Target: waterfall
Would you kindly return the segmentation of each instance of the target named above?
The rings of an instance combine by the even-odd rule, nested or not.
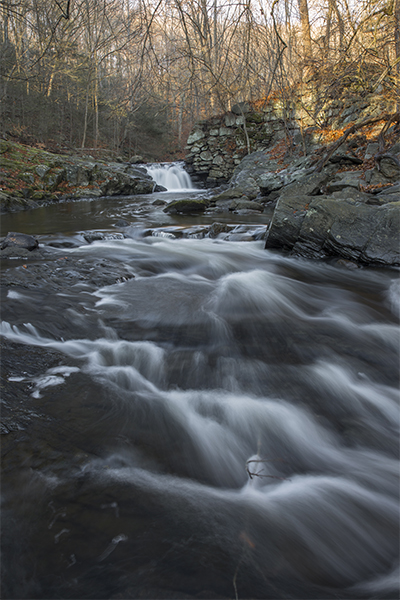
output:
[[[168,191],[181,190],[195,189],[188,173],[184,170],[182,162],[177,162],[173,163],[160,163],[150,164],[146,166],[148,174],[152,177],[157,184],[165,187]]]

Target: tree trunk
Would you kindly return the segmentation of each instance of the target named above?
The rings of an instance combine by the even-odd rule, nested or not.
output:
[[[90,78],[87,85],[85,103],[84,121],[83,134],[81,147],[82,149],[85,147],[87,130],[88,116],[89,93],[89,84]]]
[[[395,43],[395,50],[396,60],[400,59],[400,0],[395,0],[394,9],[394,19],[395,29],[394,33]],[[398,76],[400,73],[400,62],[398,62],[396,68]]]
[[[399,113],[400,109],[400,96],[399,92],[400,82],[400,0],[395,0],[394,7],[394,23],[395,55],[397,63],[396,66],[397,82],[397,89],[398,99],[396,104],[396,108]]]
[[[312,49],[311,32],[309,18],[309,14],[307,0],[298,0],[299,9],[302,34],[302,38],[304,51],[304,58],[306,62],[312,59]]]

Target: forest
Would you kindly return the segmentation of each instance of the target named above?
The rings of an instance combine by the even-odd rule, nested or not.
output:
[[[34,143],[58,152],[74,149],[106,149],[120,155],[139,153],[152,160],[182,158],[188,134],[195,122],[228,111],[232,104],[243,100],[264,102],[272,95],[287,103],[294,94],[301,98],[311,94],[316,104],[322,99],[339,97],[349,88],[361,95],[373,91],[386,95],[391,102],[399,103],[400,47],[400,0],[202,0],[1,0],[0,33],[0,127],[2,135],[23,143]]]

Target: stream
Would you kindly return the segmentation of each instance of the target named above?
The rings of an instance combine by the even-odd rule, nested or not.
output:
[[[200,216],[168,216],[157,201],[200,195],[174,165],[148,167],[169,191],[146,196],[75,201],[2,216],[1,235],[14,230],[37,235],[44,254],[38,258],[2,260],[1,327],[3,354],[2,415],[18,415],[2,436],[2,599],[254,598],[263,599],[303,599],[398,598],[399,392],[399,271],[388,269],[347,269],[335,264],[296,259],[265,250],[262,238],[270,215],[207,214]],[[217,221],[230,227],[223,234],[211,237],[209,227]],[[86,242],[88,231],[100,234],[96,242]]]

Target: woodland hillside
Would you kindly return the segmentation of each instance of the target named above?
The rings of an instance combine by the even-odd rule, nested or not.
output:
[[[224,0],[0,0],[0,127],[2,136],[17,142],[32,143],[57,152],[80,149],[108,150],[118,155],[142,154],[148,161],[182,157],[189,132],[197,121],[222,114],[241,101],[265,103],[272,97],[279,99],[283,106],[291,104],[293,98],[312,97],[314,106],[339,97],[349,89],[361,96],[373,93],[382,94],[398,111],[400,63],[400,0],[235,0],[229,3]]]

